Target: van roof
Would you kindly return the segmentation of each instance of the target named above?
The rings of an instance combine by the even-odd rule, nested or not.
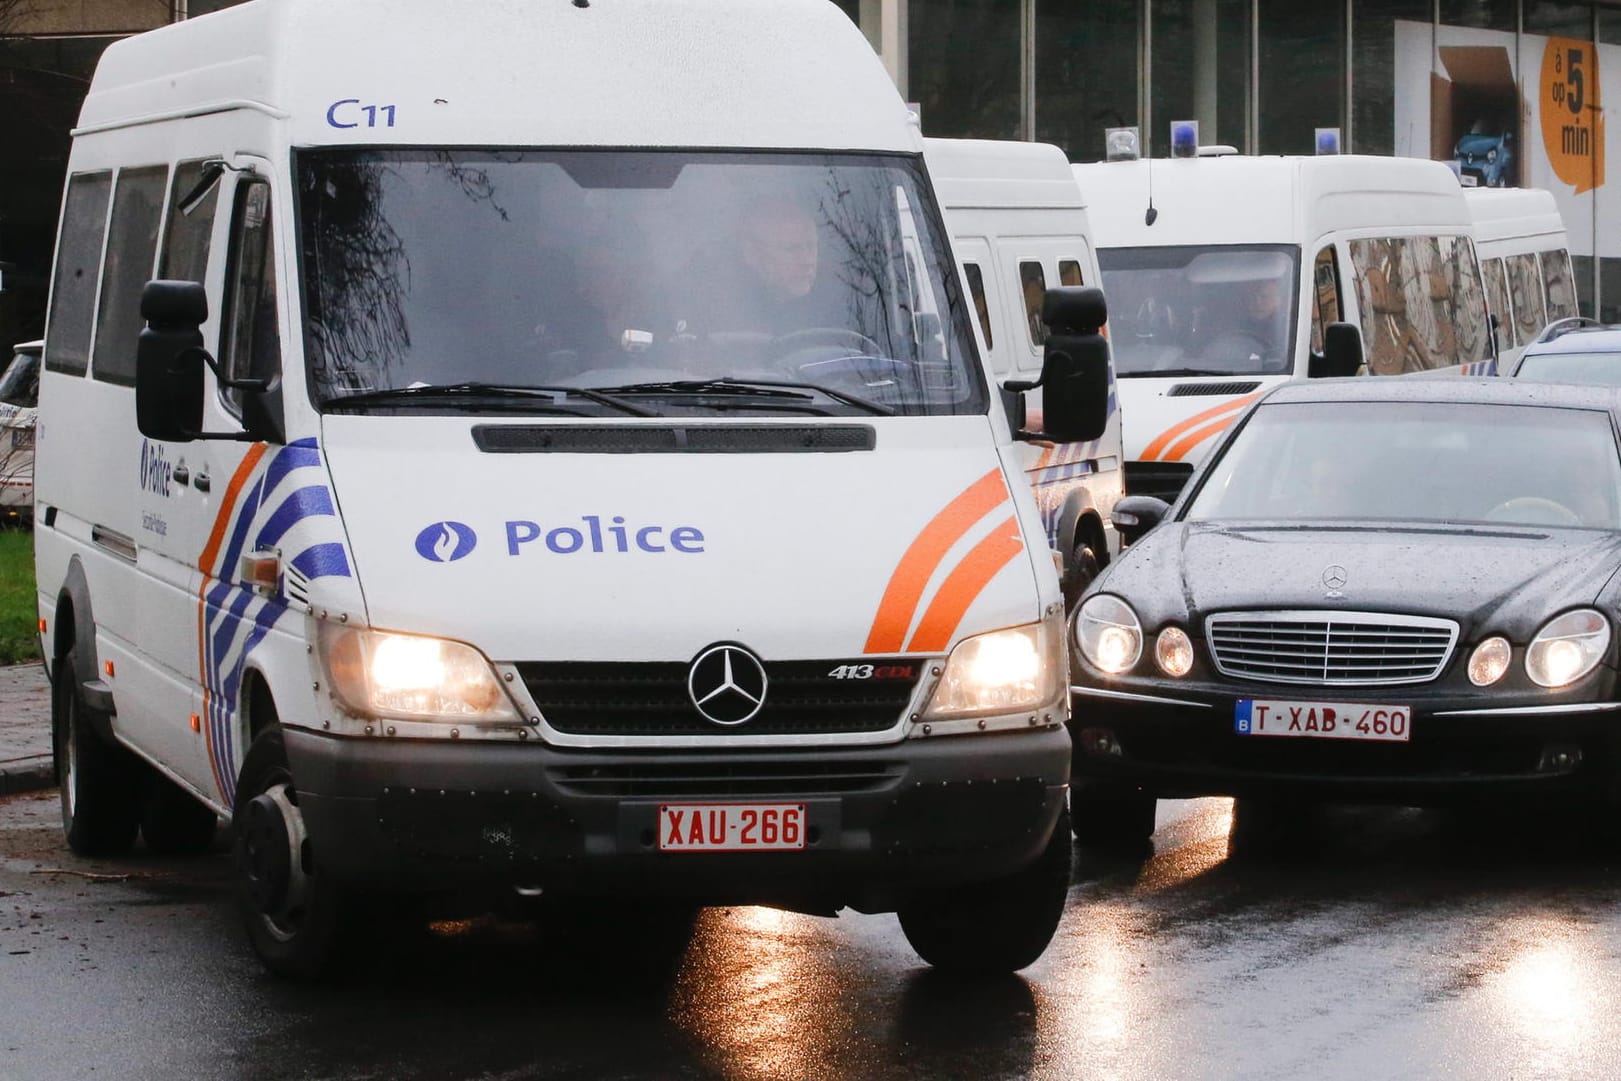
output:
[[[1086,205],[1064,152],[1051,144],[993,140],[925,138],[925,159],[938,196],[946,209],[995,208],[1049,208],[1082,209]]]
[[[1328,231],[1406,227],[1468,232],[1469,222],[1456,177],[1444,163],[1415,159],[1356,155],[1303,157],[1226,155],[1210,157],[1109,162],[1078,165],[1073,168],[1089,205],[1100,248],[1194,244],[1309,243]],[[1151,179],[1155,225],[1145,225]]]
[[[1558,235],[1563,238],[1565,230],[1556,200],[1551,192],[1541,189],[1498,189],[1477,188],[1464,190],[1465,201],[1475,223],[1476,239],[1481,242],[1501,241],[1519,237]]]
[[[288,145],[621,146],[741,147],[920,151],[920,136],[875,52],[851,19],[827,0],[590,0],[486,0],[471,18],[465,4],[436,0],[254,0],[114,43],[105,51],[84,103],[78,133],[247,108],[285,122]],[[359,123],[368,104],[393,123]]]

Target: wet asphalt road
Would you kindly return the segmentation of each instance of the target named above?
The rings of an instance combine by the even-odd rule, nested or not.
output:
[[[1231,803],[1218,800],[1161,804],[1155,854],[1144,859],[1080,859],[1064,924],[1048,953],[1020,977],[977,986],[938,980],[912,956],[893,917],[849,916],[833,921],[756,909],[708,910],[673,980],[627,983],[611,946],[568,947],[568,935],[489,917],[439,925],[368,956],[337,987],[297,988],[263,976],[233,921],[224,854],[187,862],[77,860],[61,843],[54,792],[0,800],[0,1080],[104,1077],[185,1079],[1010,1078],[1156,1079],[1617,1078],[1621,1067],[1621,860],[1583,817],[1363,809],[1326,811],[1282,843],[1229,850]]]

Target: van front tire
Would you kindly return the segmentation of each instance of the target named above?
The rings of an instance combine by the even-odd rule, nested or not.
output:
[[[284,978],[311,980],[323,975],[334,960],[352,921],[349,894],[320,871],[306,837],[285,749],[282,729],[273,722],[255,738],[245,758],[236,787],[232,827],[236,901],[252,946],[267,970]]]
[[[920,898],[900,908],[897,914],[906,939],[922,959],[943,973],[984,978],[1005,975],[1027,967],[1042,955],[1057,931],[1068,896],[1072,851],[1067,810],[1060,817],[1045,849],[1031,865],[1002,879],[943,888],[938,894]]]
[[[92,724],[92,708],[85,700],[79,682],[80,663],[73,649],[57,662],[51,702],[53,751],[65,838],[71,851],[83,856],[111,856],[126,853],[134,843],[140,822],[141,781],[148,767],[126,749],[104,739]]]

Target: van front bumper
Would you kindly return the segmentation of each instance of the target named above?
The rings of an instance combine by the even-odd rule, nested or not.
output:
[[[1064,805],[1071,759],[1069,735],[1062,726],[1037,731],[946,737],[864,748],[732,752],[648,751],[585,752],[531,744],[352,739],[290,727],[284,731],[288,758],[316,862],[323,872],[353,883],[424,889],[458,888],[485,882],[584,894],[663,894],[712,903],[765,903],[883,911],[907,893],[933,885],[989,879],[1012,873],[1035,859],[1047,842]],[[806,848],[790,852],[665,853],[658,848],[659,808],[667,803],[792,803],[805,805]]]

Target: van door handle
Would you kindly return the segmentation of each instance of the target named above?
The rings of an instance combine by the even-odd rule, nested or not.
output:
[[[190,472],[187,466],[182,465],[178,465],[173,468],[171,475],[173,480],[180,485],[185,485],[189,483],[190,477]]]
[[[192,482],[193,487],[200,492],[206,492],[210,491],[211,484],[209,475],[205,472],[200,472],[195,477]]]

